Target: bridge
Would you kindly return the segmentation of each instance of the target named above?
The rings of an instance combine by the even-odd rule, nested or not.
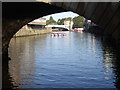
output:
[[[45,27],[55,27],[60,28],[64,28],[68,30],[69,30],[69,26],[67,25],[48,25]]]
[[[79,0],[75,0],[76,2],[66,2],[63,0],[61,0],[65,2],[53,2],[48,1],[47,3],[40,0],[42,2],[12,2],[8,1],[10,2],[4,2],[2,4],[2,23],[3,27],[2,34],[2,51],[3,57],[6,56],[4,57],[8,56],[8,51],[9,43],[11,39],[18,30],[28,23],[38,18],[51,14],[63,12],[70,11],[72,11],[90,20],[98,25],[103,29],[104,29],[103,34],[106,36],[108,36],[115,39],[118,42],[120,42],[120,2],[80,2],[81,1]],[[36,0],[32,0],[34,1]],[[78,3],[77,1],[79,1]]]

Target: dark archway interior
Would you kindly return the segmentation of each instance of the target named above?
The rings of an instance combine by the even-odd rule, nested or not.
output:
[[[3,59],[5,55],[5,59],[6,57],[6,56],[8,53],[8,51],[7,51],[10,40],[17,31],[29,22],[40,17],[51,14],[61,12],[68,11],[61,8],[54,6],[44,3],[37,3],[33,2],[29,3],[25,2],[27,3],[15,3],[9,2],[11,3],[3,3],[3,22],[2,20],[3,25],[2,40],[3,46],[2,44],[3,49],[2,47],[3,55]]]

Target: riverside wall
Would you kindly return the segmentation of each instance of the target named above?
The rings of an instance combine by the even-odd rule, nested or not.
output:
[[[47,34],[52,32],[52,28],[46,27],[48,28],[36,28],[38,29],[29,27],[26,25],[20,29],[14,36],[15,37],[25,36],[38,35],[43,34]]]

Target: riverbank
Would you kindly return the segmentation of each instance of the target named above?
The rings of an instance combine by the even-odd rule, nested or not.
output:
[[[36,35],[47,34],[52,32],[52,28],[47,27],[49,28],[33,28],[26,26],[25,26],[19,30],[14,36],[15,37],[27,36]]]

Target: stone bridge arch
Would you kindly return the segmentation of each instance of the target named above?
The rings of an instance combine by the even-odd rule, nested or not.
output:
[[[14,34],[23,26],[29,22],[40,17],[55,13],[68,11],[72,11],[80,15],[86,17],[84,18],[90,19],[95,23],[102,27],[104,29],[104,33],[113,37],[118,40],[120,39],[120,18],[120,2],[50,2],[46,3],[42,2],[18,2],[4,2],[2,5],[3,14],[2,16],[3,20],[2,23],[3,28],[2,33],[2,50],[3,58],[7,56],[8,56],[8,51],[9,43]]]

